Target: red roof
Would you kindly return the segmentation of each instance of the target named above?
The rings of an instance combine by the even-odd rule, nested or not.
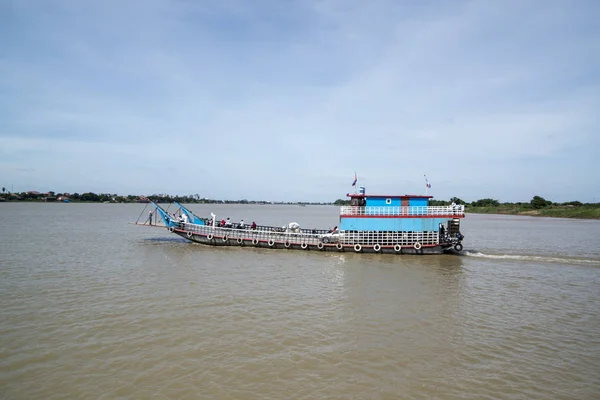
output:
[[[428,198],[433,198],[433,196],[417,195],[410,195],[406,194],[404,195],[388,195],[368,194],[348,194],[345,196],[353,198],[425,198],[430,199]]]

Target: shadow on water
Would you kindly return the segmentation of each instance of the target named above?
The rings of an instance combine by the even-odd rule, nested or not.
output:
[[[270,264],[285,259],[300,263],[306,262],[312,264],[328,263],[335,259],[337,265],[343,265],[347,267],[375,267],[385,269],[424,268],[431,271],[452,272],[458,272],[462,266],[465,259],[463,254],[450,253],[438,255],[404,255],[382,254],[359,254],[352,252],[326,252],[290,250],[275,250],[262,248],[231,246],[208,246],[191,243],[184,238],[177,237],[162,237],[146,238],[139,241],[143,245],[164,245],[162,251],[166,254],[176,254],[202,258],[209,256],[232,261],[243,259],[251,264],[256,262]]]
[[[148,243],[152,244],[159,243],[189,243],[189,241],[183,238],[179,237],[156,237],[154,238],[146,238],[142,239],[142,243]]]

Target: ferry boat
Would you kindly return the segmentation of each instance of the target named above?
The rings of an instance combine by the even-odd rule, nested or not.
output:
[[[214,246],[234,246],[266,248],[270,249],[331,251],[340,252],[404,254],[440,254],[448,251],[459,252],[463,249],[462,241],[464,237],[460,231],[460,220],[465,217],[463,205],[439,206],[429,206],[429,201],[433,196],[413,195],[367,195],[365,190],[363,186],[358,193],[346,195],[350,198],[350,205],[340,207],[339,226],[331,230],[301,228],[298,223],[292,222],[283,227],[251,225],[241,223],[219,222],[213,213],[210,218],[201,218],[179,203],[174,203],[178,208],[172,215],[156,203],[150,202],[155,209],[141,225],[156,224],[167,228],[170,232],[197,243]]]

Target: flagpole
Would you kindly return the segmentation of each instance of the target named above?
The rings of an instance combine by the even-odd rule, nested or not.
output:
[[[425,184],[426,190],[425,196],[426,195],[427,197],[428,193],[428,183],[427,178],[425,173],[424,175],[426,182],[426,186]]]

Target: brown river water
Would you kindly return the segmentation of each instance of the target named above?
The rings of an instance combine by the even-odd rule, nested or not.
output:
[[[0,399],[529,399],[600,399],[600,221],[469,214],[462,222],[465,250],[463,256],[406,256],[308,252],[244,248],[215,248],[190,243],[162,229],[129,225],[143,212],[144,204],[48,204],[0,203]],[[237,221],[282,225],[295,220],[303,227],[326,229],[338,224],[338,208],[326,206],[190,205],[202,217],[211,213]]]

